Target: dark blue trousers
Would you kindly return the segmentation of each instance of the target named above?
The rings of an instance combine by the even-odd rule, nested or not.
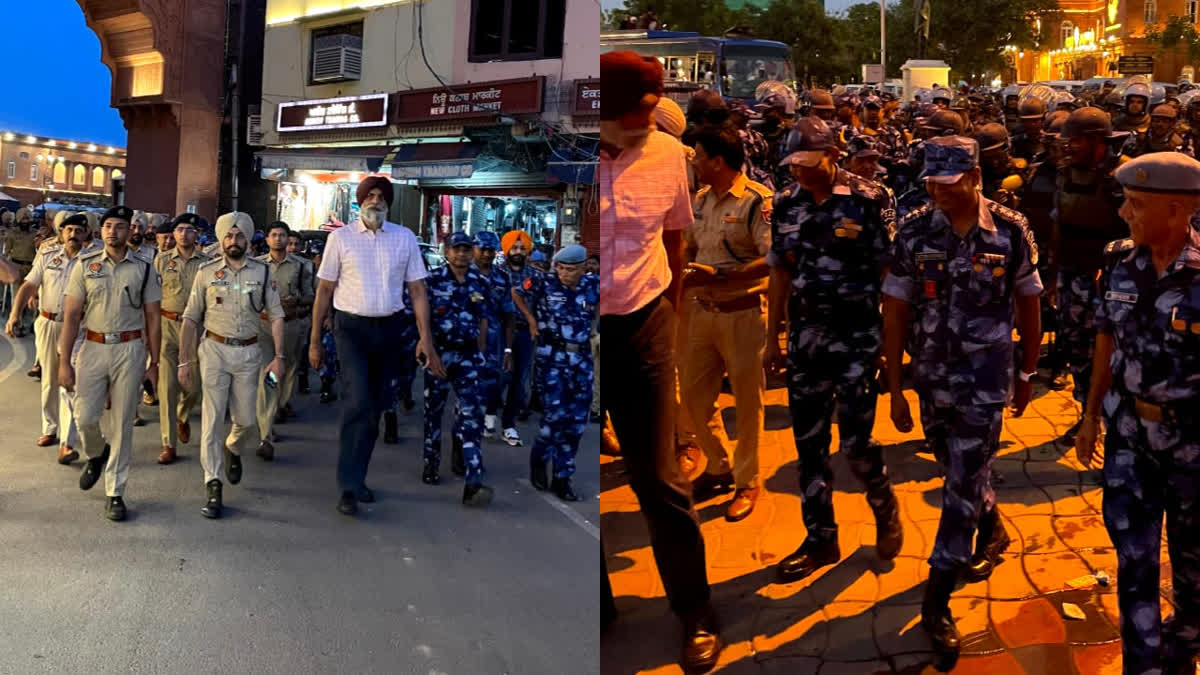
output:
[[[337,476],[339,487],[343,492],[356,490],[363,485],[378,433],[380,416],[392,399],[401,359],[415,357],[411,354],[397,354],[396,341],[403,329],[401,312],[385,317],[365,317],[338,311],[334,321],[334,335],[339,363],[342,405]]]

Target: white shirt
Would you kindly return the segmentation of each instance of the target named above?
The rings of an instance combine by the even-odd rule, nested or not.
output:
[[[403,309],[403,293],[406,283],[424,279],[427,275],[422,255],[415,234],[408,228],[385,221],[378,232],[372,232],[359,219],[330,233],[317,277],[337,284],[333,298],[334,309],[356,315],[371,317],[389,316]]]

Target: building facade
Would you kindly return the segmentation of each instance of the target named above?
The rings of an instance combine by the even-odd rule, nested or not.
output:
[[[39,205],[48,201],[64,201],[95,206],[111,206],[114,200],[114,184],[121,185],[126,167],[126,149],[80,141],[31,136],[14,131],[1,131],[0,136],[0,191],[24,204]]]
[[[599,124],[599,5],[592,0],[430,0],[425,2],[364,0],[268,0],[264,49],[261,118],[252,121],[261,150],[256,154],[262,178],[278,181],[275,215],[299,229],[338,225],[356,218],[354,187],[365,174],[384,174],[397,184],[392,218],[414,229],[425,242],[438,243],[455,230],[527,228],[546,247],[579,241],[596,246],[593,180]]]
[[[1060,15],[1058,19],[1044,22],[1038,19],[1038,28],[1046,38],[1044,51],[1014,51],[1009,54],[1016,68],[1017,79],[1021,81],[1056,80],[1082,80],[1094,77],[1121,77],[1133,74],[1120,71],[1120,57],[1125,56],[1145,56],[1153,58],[1152,80],[1164,82],[1178,82],[1186,66],[1195,66],[1188,60],[1185,47],[1166,50],[1146,39],[1147,31],[1163,28],[1170,16],[1184,17],[1200,29],[1197,23],[1200,0],[1059,0]]]

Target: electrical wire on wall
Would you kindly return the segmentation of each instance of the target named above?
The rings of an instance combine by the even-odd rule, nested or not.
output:
[[[417,32],[422,58],[428,70],[445,90],[452,95],[457,95],[442,79],[432,67],[428,60],[423,41],[423,10],[424,0],[418,0],[417,4],[419,5],[417,12],[418,19],[417,24]]]

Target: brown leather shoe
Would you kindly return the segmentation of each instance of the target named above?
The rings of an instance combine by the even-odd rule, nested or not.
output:
[[[177,457],[175,448],[168,446],[164,446],[157,460],[158,463],[165,465],[173,463]]]
[[[180,443],[187,444],[190,439],[190,424],[184,420],[177,423],[177,430]]]
[[[703,451],[698,447],[690,443],[677,446],[676,450],[676,454],[680,470],[686,480],[690,482],[695,481],[703,472],[706,465],[700,461],[703,456]]]
[[[737,522],[745,518],[752,513],[758,497],[760,489],[756,487],[750,488],[738,488],[735,492],[734,497],[730,504],[725,517],[728,522]]]
[[[48,447],[57,443],[59,441],[55,435],[41,435],[37,441],[37,446],[42,447]]]
[[[61,444],[57,462],[63,465],[68,465],[79,458],[79,453],[72,448],[64,444]]]

